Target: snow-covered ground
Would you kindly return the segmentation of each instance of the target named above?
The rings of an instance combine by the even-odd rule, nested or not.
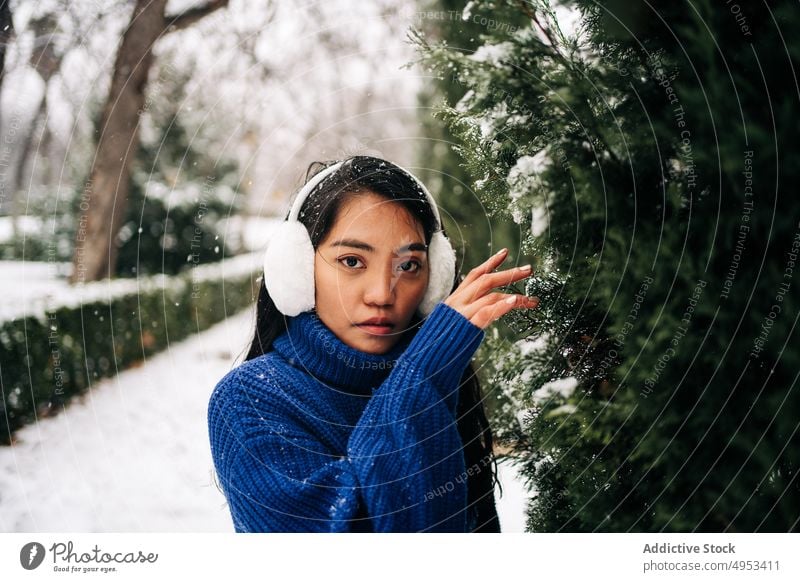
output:
[[[215,382],[241,361],[254,317],[250,309],[229,318],[201,334],[192,337],[149,359],[143,366],[121,372],[117,377],[100,382],[90,391],[72,402],[63,412],[17,431],[18,442],[13,447],[0,447],[0,532],[232,532],[233,528],[224,497],[215,486],[207,433],[206,406]],[[502,460],[498,464],[504,495],[495,495],[503,532],[523,532],[526,496],[513,468]]]
[[[531,494],[525,490],[523,483],[518,477],[518,470],[505,459],[500,459],[497,464],[498,472],[498,479],[502,487],[502,495],[497,487],[495,491],[495,500],[502,533],[525,533],[526,511],[527,500]]]
[[[214,385],[230,368],[243,349],[253,313],[245,311],[149,359],[146,364],[100,382],[57,415],[17,431],[19,442],[12,447],[0,447],[0,530],[7,532],[201,532],[233,530],[223,497],[214,485],[206,422],[206,406]]]

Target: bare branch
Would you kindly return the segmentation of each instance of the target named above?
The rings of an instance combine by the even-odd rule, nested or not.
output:
[[[210,0],[207,4],[186,11],[178,15],[172,16],[164,16],[168,24],[167,32],[172,32],[187,28],[208,15],[214,12],[220,8],[227,7],[229,0]]]

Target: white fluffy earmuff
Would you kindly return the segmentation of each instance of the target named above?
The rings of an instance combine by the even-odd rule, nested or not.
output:
[[[287,219],[276,227],[271,236],[264,255],[264,275],[266,287],[277,309],[286,316],[294,316],[313,309],[315,305],[314,259],[315,252],[306,227],[298,221],[298,215],[306,198],[320,182],[340,168],[344,162],[337,162],[314,175],[303,187],[297,195]],[[399,168],[419,185],[432,209],[438,224],[428,248],[428,259],[430,267],[429,285],[418,309],[421,315],[427,316],[438,303],[449,295],[454,281],[456,258],[455,252],[449,240],[442,231],[442,223],[436,202],[420,180],[403,168]]]

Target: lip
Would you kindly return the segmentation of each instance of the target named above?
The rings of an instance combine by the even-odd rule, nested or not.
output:
[[[393,330],[393,326],[383,325],[369,325],[359,324],[358,327],[373,334],[380,335],[385,335],[390,334]]]
[[[391,333],[393,331],[394,325],[388,318],[375,317],[366,320],[356,325],[366,331],[373,334],[383,335]]]

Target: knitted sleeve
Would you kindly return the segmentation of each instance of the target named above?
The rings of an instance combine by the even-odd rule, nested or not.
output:
[[[348,440],[346,456],[336,455],[311,434],[301,408],[293,404],[288,390],[275,390],[266,415],[254,418],[254,406],[248,405],[234,381],[218,387],[209,405],[209,422],[214,460],[233,518],[236,531],[325,532],[351,531],[351,520],[362,514],[368,516],[375,532],[466,532],[466,479],[462,445],[455,420],[459,380],[486,333],[450,307],[440,302],[431,312],[384,382],[376,388]],[[239,396],[223,395],[227,390]]]

